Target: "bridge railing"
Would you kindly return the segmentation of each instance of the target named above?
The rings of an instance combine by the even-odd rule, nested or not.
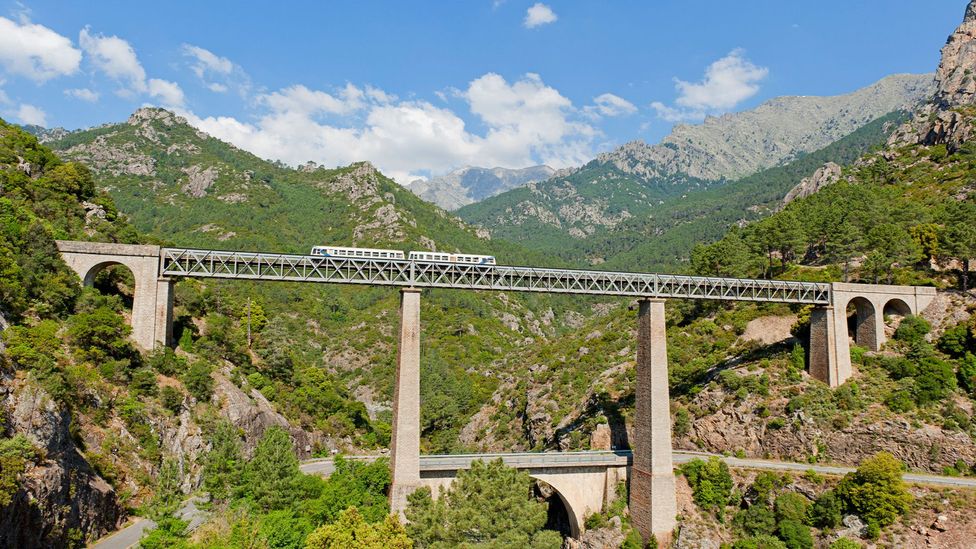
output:
[[[266,280],[396,286],[625,296],[659,298],[674,298],[801,303],[825,305],[831,303],[831,285],[826,283],[801,282],[583,270],[425,262],[405,260],[350,258],[171,248],[160,250],[162,276],[169,276]]]

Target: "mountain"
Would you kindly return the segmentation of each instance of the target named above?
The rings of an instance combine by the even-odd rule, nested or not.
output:
[[[788,164],[767,169],[733,182],[718,183],[685,179],[684,184],[694,181],[694,188],[681,187],[681,194],[674,194],[675,187],[664,184],[642,184],[612,168],[603,167],[610,176],[585,185],[573,185],[581,177],[592,175],[596,168],[586,168],[563,179],[564,184],[556,186],[553,181],[531,185],[461,209],[458,213],[469,222],[491,227],[493,236],[515,241],[531,249],[552,250],[565,260],[583,264],[605,264],[606,268],[673,272],[684,268],[695,244],[719,239],[730,226],[767,215],[778,208],[779,201],[806,177],[827,163],[848,164],[870,149],[881,145],[906,116],[902,111],[878,118],[824,148],[802,156]],[[616,210],[611,210],[603,194],[616,200]]]
[[[655,146],[636,141],[596,157],[599,164],[612,164],[622,171],[646,179],[682,174],[704,180],[738,179],[762,169],[782,164],[834,142],[874,119],[896,110],[911,110],[933,93],[932,74],[900,74],[886,77],[871,85],[848,94],[827,97],[805,96],[788,96],[771,99],[752,110],[708,118],[700,125],[677,124],[669,135]]]
[[[36,125],[24,125],[21,126],[24,130],[37,138],[39,143],[47,143],[61,139],[65,137],[71,132],[62,127],[48,128]]]
[[[508,190],[552,177],[557,171],[552,168],[542,165],[519,169],[466,167],[451,172],[445,175],[427,180],[418,179],[409,184],[408,188],[422,198],[450,211],[501,193]]]
[[[773,99],[753,110],[709,119],[699,126],[679,125],[657,146],[634,141],[601,156],[573,172],[512,190],[459,209],[456,213],[467,222],[488,229],[494,237],[516,241],[531,249],[554,249],[581,262],[597,263],[607,260],[606,243],[613,233],[634,232],[634,226],[659,224],[653,219],[670,216],[669,205],[695,201],[695,193],[710,192],[718,201],[729,182],[763,170],[795,162],[896,111],[909,110],[932,93],[931,75],[894,75],[853,93],[832,97],[788,97]],[[884,140],[881,128],[892,129],[880,123],[874,127],[878,141],[868,143],[859,137],[862,148],[847,161]],[[775,187],[782,198],[799,179]],[[645,232],[645,236],[659,236],[655,229]],[[622,244],[615,244],[613,250],[628,249]],[[590,254],[586,249],[595,247],[597,254]],[[719,226],[717,237],[728,225]],[[809,176],[819,165],[810,167]],[[756,203],[742,205],[742,210]]]

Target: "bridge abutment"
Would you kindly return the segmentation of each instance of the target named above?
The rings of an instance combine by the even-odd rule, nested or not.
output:
[[[672,460],[671,425],[666,343],[665,308],[663,301],[643,299],[639,303],[637,335],[636,394],[634,425],[633,463],[631,470],[629,507],[634,525],[645,540],[656,537],[660,546],[667,546],[676,524],[677,508],[675,490],[675,479]]]
[[[403,519],[408,496],[421,485],[420,468],[420,289],[406,288],[401,291],[399,342],[393,405],[393,418],[391,448],[391,485],[389,495],[391,511]]]
[[[98,273],[108,266],[123,265],[131,271],[135,283],[132,308],[131,339],[142,349],[151,350],[158,345],[168,345],[172,339],[173,311],[173,281],[160,276],[160,248],[155,246],[67,241],[57,241],[57,246],[66,264],[78,274],[85,286],[92,286]]]

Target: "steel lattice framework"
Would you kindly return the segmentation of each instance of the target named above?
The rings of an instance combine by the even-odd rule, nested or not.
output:
[[[831,302],[831,284],[800,282],[706,277],[507,266],[495,266],[382,259],[368,259],[168,248],[162,248],[161,253],[161,275],[166,276],[332,283],[428,288],[440,288],[627,296],[654,298],[676,298],[799,303],[827,305]]]

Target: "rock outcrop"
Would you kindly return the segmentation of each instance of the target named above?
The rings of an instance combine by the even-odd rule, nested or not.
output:
[[[112,487],[93,470],[74,442],[69,431],[70,413],[61,409],[43,389],[9,376],[0,379],[0,407],[6,410],[10,433],[24,434],[41,452],[41,459],[29,466],[23,477],[22,484],[9,505],[0,510],[0,546],[26,549],[68,546],[72,538],[95,539],[119,527],[124,520],[125,512]]]
[[[796,199],[806,197],[816,193],[823,188],[839,180],[841,175],[842,167],[833,162],[827,162],[825,165],[818,169],[810,176],[801,180],[801,182],[788,192],[783,201],[783,207]]]
[[[976,67],[976,1],[972,1],[968,4],[962,23],[948,38],[942,50],[940,64],[935,75],[936,87],[935,102],[942,110],[957,106],[976,104],[976,76],[973,72]]]
[[[968,4],[962,23],[948,38],[942,50],[940,63],[935,76],[935,90],[933,100],[917,111],[912,119],[891,135],[888,144],[893,147],[918,144],[930,146],[944,144],[949,153],[954,152],[975,134],[972,108],[976,103],[976,0]]]

